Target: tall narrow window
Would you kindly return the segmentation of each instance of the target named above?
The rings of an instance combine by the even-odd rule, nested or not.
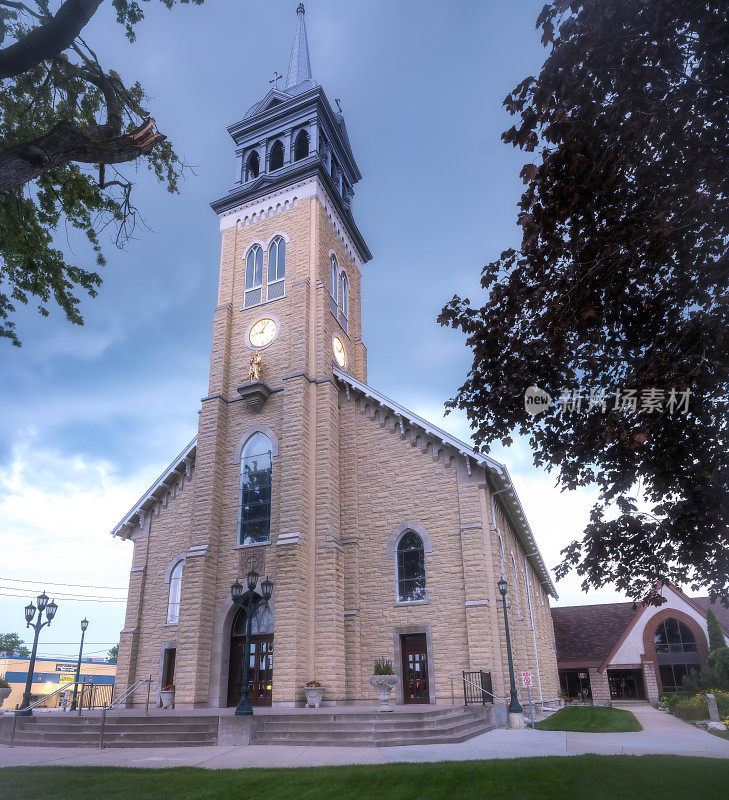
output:
[[[253,150],[249,155],[246,162],[245,173],[245,182],[249,181],[258,177],[260,170],[260,158],[257,151]]]
[[[170,575],[167,620],[167,624],[177,624],[179,620],[179,616],[181,595],[181,584],[184,561],[180,560],[174,567]]]
[[[272,171],[283,167],[284,161],[284,148],[282,143],[280,140],[276,140],[271,148],[269,158],[269,169]]]
[[[244,545],[269,541],[270,535],[272,474],[272,443],[264,433],[256,432],[246,442],[243,448],[241,460],[240,500],[240,521],[239,544]]]
[[[342,270],[340,278],[340,316],[340,323],[346,332],[348,329],[348,279],[346,273]]]
[[[273,300],[282,297],[285,293],[286,250],[286,242],[282,237],[278,236],[271,242],[268,252],[268,281],[267,300]]]
[[[517,569],[515,559],[512,552],[511,556],[513,571],[514,584],[513,587],[513,594],[515,598],[517,615],[521,616],[520,600],[519,596],[518,579]]]
[[[262,281],[263,259],[263,251],[259,245],[254,245],[249,251],[246,260],[245,289],[245,296],[244,305],[247,307],[261,303],[262,299]]]
[[[338,275],[339,273],[337,260],[333,253],[330,257],[330,311],[337,317],[337,303]]]
[[[404,602],[426,600],[426,581],[424,557],[424,548],[422,540],[415,532],[409,530],[404,533],[397,544],[397,576],[398,600]]]
[[[295,138],[294,151],[294,160],[297,161],[306,158],[309,154],[310,140],[308,131],[301,129]]]

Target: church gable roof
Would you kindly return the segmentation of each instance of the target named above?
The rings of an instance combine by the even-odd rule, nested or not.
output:
[[[554,629],[558,666],[563,667],[569,664],[582,667],[599,666],[611,652],[635,617],[640,613],[641,607],[636,607],[630,602],[608,604],[556,607],[551,609]]]
[[[556,599],[557,592],[543,558],[538,548],[506,466],[484,454],[478,453],[465,443],[382,394],[334,366],[334,374],[347,391],[352,389],[373,400],[384,408],[388,409],[396,416],[423,430],[426,435],[433,437],[454,450],[466,459],[466,464],[470,473],[472,464],[485,469],[496,486],[502,504],[506,511],[509,521],[529,558],[545,589]]]
[[[125,515],[111,532],[114,537],[118,536],[126,539],[130,538],[135,528],[143,526],[146,512],[152,509],[170,490],[175,484],[181,475],[191,476],[196,454],[197,436],[172,460],[169,465]]]

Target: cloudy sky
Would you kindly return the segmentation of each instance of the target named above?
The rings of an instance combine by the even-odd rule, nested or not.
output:
[[[70,326],[59,313],[42,320],[32,308],[17,314],[20,351],[0,342],[0,525],[0,632],[15,630],[25,637],[22,606],[44,586],[60,604],[56,622],[43,636],[40,652],[73,655],[81,616],[90,618],[87,653],[104,654],[123,625],[123,598],[132,546],[111,538],[109,530],[178,451],[195,435],[199,401],[206,391],[212,315],[215,306],[220,234],[209,202],[227,192],[233,173],[233,147],[225,128],[267,92],[274,70],[285,73],[296,21],[296,0],[209,0],[203,6],[166,8],[150,2],[135,45],[127,43],[107,2],[84,34],[105,65],[145,85],[158,125],[194,169],[173,197],[139,171],[136,200],[150,225],[121,253],[107,243],[101,295],[83,303],[85,327]],[[478,300],[480,268],[505,248],[519,242],[515,207],[522,187],[517,175],[525,157],[499,141],[511,121],[500,104],[511,87],[538,69],[545,54],[533,24],[544,0],[458,0],[448,3],[425,0],[308,0],[306,17],[314,78],[323,84],[331,101],[340,97],[353,148],[364,177],[356,189],[353,211],[375,257],[363,270],[363,316],[371,385],[460,437],[469,438],[463,418],[443,416],[443,404],[461,384],[470,363],[461,336],[436,324],[439,309],[455,292]],[[558,493],[553,477],[533,468],[528,447],[519,443],[508,451],[496,448],[491,454],[508,464],[548,565],[556,565],[561,547],[580,534],[594,495],[590,491]],[[582,595],[577,577],[558,583],[561,604],[614,600],[609,590]],[[87,247],[66,235],[59,244],[81,262],[92,263]]]

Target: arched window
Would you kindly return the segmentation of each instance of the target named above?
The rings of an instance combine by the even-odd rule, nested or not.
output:
[[[332,313],[336,316],[337,314],[337,301],[338,275],[339,273],[337,259],[333,253],[330,257],[330,308]]]
[[[282,143],[280,140],[276,140],[271,148],[269,158],[269,169],[272,171],[283,167],[284,161],[284,148]]]
[[[683,622],[675,618],[668,618],[659,624],[654,633],[653,639],[658,663],[661,686],[663,692],[679,691],[683,689],[682,678],[688,674],[690,670],[700,671],[700,666],[696,641],[691,629]]]
[[[340,312],[340,323],[346,332],[348,329],[348,279],[346,273],[342,270],[340,277],[340,291],[339,304]]]
[[[268,252],[268,282],[267,299],[270,300],[278,299],[284,295],[285,291],[286,251],[286,241],[278,235],[270,244]]]
[[[245,182],[249,181],[258,177],[260,170],[260,158],[257,151],[253,150],[249,155],[246,162],[245,173]]]
[[[240,523],[239,544],[243,545],[270,541],[272,469],[272,445],[268,437],[260,432],[256,432],[246,442],[242,450],[241,463],[240,496]]]
[[[258,606],[254,611],[251,622],[252,635],[274,634],[274,620],[273,613],[267,604],[259,602]],[[243,597],[243,605],[237,613],[233,625],[231,633],[232,636],[245,636],[246,632],[248,595]]]
[[[396,552],[397,556],[397,588],[399,601],[417,601],[426,599],[426,579],[424,557],[424,548],[422,540],[415,532],[408,530],[403,534],[398,543]]]
[[[294,160],[297,161],[307,157],[309,154],[310,140],[308,131],[304,129],[300,130],[295,139],[294,150]]]
[[[246,260],[245,287],[245,293],[244,306],[247,307],[261,303],[262,299],[262,285],[263,253],[262,248],[258,245],[254,245],[249,251]]]
[[[181,584],[184,561],[182,560],[175,565],[170,574],[167,619],[167,624],[177,624],[179,620],[179,616],[181,596]]]

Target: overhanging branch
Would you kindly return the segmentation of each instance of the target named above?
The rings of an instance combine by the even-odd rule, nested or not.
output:
[[[44,61],[57,56],[71,45],[101,4],[102,0],[65,0],[56,15],[34,28],[21,40],[0,50],[0,80],[16,76]]]

